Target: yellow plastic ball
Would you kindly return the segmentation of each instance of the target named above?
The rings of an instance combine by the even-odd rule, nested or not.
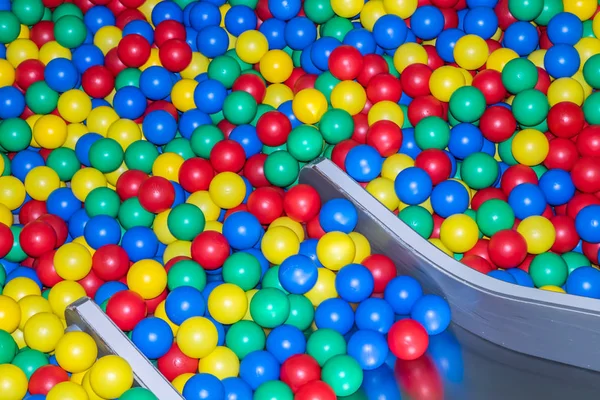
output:
[[[217,347],[218,341],[218,332],[215,326],[209,319],[202,317],[192,317],[183,322],[180,326],[176,338],[177,344],[182,352],[189,357],[200,359],[209,355]]]
[[[236,207],[242,203],[246,195],[246,186],[242,178],[238,174],[231,172],[221,172],[214,177],[210,183],[209,188],[210,197],[217,206],[224,209],[230,209]]]
[[[400,200],[396,194],[394,187],[394,181],[383,177],[376,178],[368,183],[365,189],[374,197],[380,202],[387,208],[391,211],[395,210],[399,205]]]
[[[352,238],[342,232],[334,231],[332,232],[328,232],[319,239],[317,245],[317,256],[322,265],[326,268],[335,271],[337,271],[348,264],[352,263],[356,255],[356,248]]]
[[[394,181],[399,173],[405,169],[414,166],[414,160],[409,156],[405,154],[398,153],[390,156],[383,161],[381,176],[388,179]]]
[[[580,57],[580,70],[581,70],[589,58],[596,54],[600,54],[600,39],[588,37],[584,37],[577,42],[574,46],[578,53]]]
[[[245,292],[245,294],[247,299],[247,303],[250,304],[252,299],[254,296],[258,291],[258,289],[251,289]],[[242,320],[248,320],[253,321],[253,319],[250,312],[250,307],[248,307],[248,309],[245,314]]]
[[[364,0],[331,0],[331,6],[335,14],[341,17],[346,18],[351,18],[360,13],[364,5]]]
[[[95,251],[86,241],[84,236],[80,236],[75,238],[74,238],[72,242],[75,243],[79,244],[85,247],[92,256],[94,255]]]
[[[8,282],[5,286],[3,290],[3,295],[7,296],[18,302],[20,300],[25,296],[34,295],[41,295],[41,290],[37,283],[31,279],[26,277],[17,277]]]
[[[208,191],[199,191],[191,194],[186,201],[186,202],[194,205],[201,209],[205,217],[206,221],[216,221],[219,217],[221,212],[221,208],[215,203]]]
[[[92,109],[92,104],[88,95],[83,91],[76,89],[72,89],[60,95],[57,107],[60,114],[66,121],[73,123],[80,123],[87,119]]]
[[[575,14],[581,21],[585,21],[591,18],[596,10],[598,4],[596,0],[569,0],[563,2],[564,12]]]
[[[179,326],[174,323],[170,320],[166,314],[165,306],[165,302],[163,299],[163,301],[159,303],[155,310],[154,315],[154,317],[161,319],[167,323],[171,329],[174,336],[176,336],[179,328]]]
[[[188,380],[196,374],[190,373],[184,373],[184,374],[177,376],[171,383],[176,390],[181,394],[183,393],[183,389]]]
[[[47,149],[55,149],[62,146],[65,142],[67,137],[67,125],[63,119],[53,114],[43,116],[36,121],[33,130],[33,137],[40,146]]]
[[[23,183],[13,176],[0,176],[0,203],[10,210],[14,210],[22,205],[26,197],[26,191]]]
[[[317,271],[317,281],[313,287],[303,295],[310,301],[315,308],[324,301],[328,299],[335,298],[338,296],[335,286],[335,278],[336,276],[334,272],[325,268],[319,268]]]
[[[300,242],[297,235],[290,229],[284,226],[280,226],[267,230],[264,235],[261,242],[261,249],[265,257],[270,263],[278,265],[282,263],[287,258],[298,253],[300,245]]]
[[[204,231],[212,231],[222,233],[223,225],[221,222],[217,221],[206,221]]]
[[[372,31],[376,21],[387,13],[384,6],[383,1],[379,0],[373,0],[365,3],[361,11],[360,16],[360,22],[363,27],[369,31]]]
[[[169,244],[168,244],[164,251],[163,258],[163,263],[167,263],[170,260],[176,257],[181,256],[191,257],[191,241],[177,240]]]
[[[58,364],[65,370],[72,373],[80,373],[86,371],[93,365],[96,360],[98,352],[97,346],[93,338],[88,334],[84,332],[73,331],[65,333],[59,341],[56,346],[55,356]]]
[[[262,103],[277,108],[284,102],[292,100],[294,96],[292,89],[282,83],[268,85],[266,90],[264,99],[263,99]]]
[[[149,57],[145,64],[140,67],[140,71],[141,69],[143,71],[152,66],[162,66],[162,64],[160,60],[159,53],[157,48],[151,48],[150,56]],[[114,91],[113,94],[114,96]]]
[[[103,53],[105,55],[113,48],[117,47],[122,38],[122,31],[115,26],[107,25],[102,27],[95,33],[93,42]]]
[[[584,101],[590,95],[591,95],[593,90],[591,86],[586,82],[582,72],[583,71],[579,70],[571,77],[575,80],[581,85],[583,91],[583,95]]]
[[[525,129],[517,132],[512,141],[511,150],[515,160],[521,164],[529,166],[534,166],[543,162],[548,154],[549,150],[549,142],[546,136],[540,131],[533,129]]]
[[[15,330],[15,331],[11,333],[11,335],[20,350],[28,346],[25,343],[23,334],[22,330],[18,329]]]
[[[82,381],[81,386],[86,392],[89,400],[105,400],[104,398],[100,396],[92,389],[90,381],[90,371],[88,370],[85,374]]]
[[[451,66],[443,66],[435,70],[434,70],[430,78],[429,85],[430,90],[433,96],[437,99],[444,102],[449,102],[450,98],[455,91],[466,84],[464,76],[459,69]]]
[[[249,30],[240,34],[237,39],[235,49],[238,56],[241,60],[252,65],[258,63],[261,59],[269,50],[269,45],[267,40],[263,33],[257,30]]]
[[[74,383],[81,386],[83,382],[83,380],[89,369],[78,373],[73,373],[70,378],[70,382]]]
[[[580,106],[583,104],[584,98],[584,90],[581,84],[574,78],[565,77],[554,80],[549,86],[547,94],[548,100],[551,107],[560,102],[570,102]]]
[[[37,45],[32,41],[28,39],[17,39],[7,45],[6,54],[6,60],[15,68],[19,66],[21,62],[31,59],[38,59],[39,55],[39,51]]]
[[[208,298],[208,309],[212,317],[217,321],[223,324],[231,325],[242,319],[248,309],[248,304],[245,292],[238,286],[230,283],[224,283],[214,288]]]
[[[44,312],[32,316],[26,324],[23,330],[24,339],[28,347],[46,353],[54,351],[58,342],[64,334],[64,328],[62,322],[54,313]]]
[[[383,0],[384,9],[387,13],[396,15],[404,19],[409,18],[416,10],[418,6],[418,0]]]
[[[4,204],[0,201],[0,223],[1,223],[9,227],[13,225],[14,219],[10,209]],[[2,193],[0,190],[0,194]]]
[[[554,243],[556,236],[556,232],[552,223],[546,218],[542,216],[531,216],[522,220],[517,227],[517,231],[524,237],[527,244],[527,251],[531,254],[540,254],[549,251]]]
[[[493,51],[489,56],[486,63],[486,68],[495,70],[501,72],[506,64],[510,61],[514,59],[519,58],[519,56],[514,50],[507,48],[500,48]]]
[[[71,61],[72,57],[71,51],[68,48],[64,47],[55,41],[51,41],[44,44],[39,50],[39,59],[45,66],[54,59],[59,58],[65,58]]]
[[[528,55],[527,58],[530,61],[537,67],[544,68],[544,58],[547,51],[546,49],[538,49]]]
[[[81,279],[88,275],[92,267],[92,256],[85,246],[80,244],[71,242],[63,245],[56,252],[53,259],[55,268],[58,275],[63,279],[76,281]]]
[[[121,146],[125,151],[130,144],[134,142],[142,139],[142,133],[140,128],[138,124],[131,120],[124,119],[120,119],[113,122],[108,129],[107,133],[107,137],[116,140]]]
[[[396,51],[393,58],[393,63],[396,69],[401,74],[407,66],[414,64],[427,64],[428,58],[426,50],[420,45],[416,43],[409,42],[401,45]]]
[[[179,171],[184,161],[183,157],[178,154],[169,152],[165,152],[157,157],[153,164],[152,169],[152,174],[155,176],[160,176],[165,178],[171,181],[179,182]]]
[[[121,175],[129,169],[127,167],[124,161],[116,170],[106,173],[104,175],[107,181],[107,187],[111,188],[111,189],[115,190],[115,187],[118,180]]]
[[[451,216],[450,216],[443,221],[440,230],[440,239],[445,246],[451,251],[455,253],[464,253],[472,248],[477,243],[479,232],[477,224],[471,217],[463,214],[456,214]]]
[[[181,77],[185,79],[193,79],[200,74],[207,72],[209,64],[209,59],[205,56],[198,52],[193,52],[191,61],[185,69],[180,72]]]
[[[348,234],[354,243],[355,247],[355,257],[352,263],[362,263],[363,260],[371,254],[371,248],[370,244],[368,240],[365,236],[358,232],[351,232]]]
[[[79,385],[75,383],[67,381],[68,382],[61,382],[56,385],[48,392],[46,396],[46,400],[88,400],[89,398],[85,390]]]
[[[15,79],[15,69],[8,61],[4,59],[0,59],[0,87],[10,86],[14,83]]]
[[[18,328],[21,318],[21,311],[17,301],[10,297],[5,295],[0,295],[0,330],[3,330],[7,332],[12,333]]]
[[[305,236],[304,228],[299,222],[295,221],[289,217],[283,216],[278,218],[271,222],[268,229],[271,229],[279,226],[283,226],[293,230],[301,243],[304,240]]]
[[[351,115],[355,115],[361,112],[365,105],[367,100],[365,89],[356,81],[345,81],[339,82],[333,89],[330,96],[332,108],[342,109],[346,111]]]
[[[382,120],[386,120],[391,121],[395,123],[400,127],[402,127],[404,122],[404,114],[401,107],[398,104],[388,100],[384,100],[376,103],[372,106],[368,113],[368,124],[371,125],[378,121]]]
[[[65,311],[67,307],[75,301],[87,295],[84,289],[79,283],[72,281],[61,281],[54,286],[50,291],[48,297],[52,310],[60,319],[65,319]]]
[[[37,166],[29,171],[26,176],[24,184],[26,191],[32,199],[40,201],[46,201],[52,192],[60,187],[60,179],[57,173],[49,167],[43,166]]]
[[[65,142],[62,146],[75,151],[75,146],[78,141],[84,134],[89,133],[89,118],[88,121],[88,126],[81,124],[69,124],[67,127],[67,137]]]
[[[156,215],[153,224],[152,228],[158,239],[162,243],[167,245],[177,240],[172,234],[168,228],[168,216],[171,210],[172,209],[168,209]]]
[[[542,290],[559,293],[566,293],[565,290],[560,287],[553,285],[547,285],[539,287],[540,290]]]
[[[179,111],[184,112],[196,108],[194,100],[194,91],[199,82],[191,79],[182,79],[173,85],[171,93],[172,103]]]
[[[600,37],[600,18],[598,15],[600,14],[596,14],[593,19],[592,28],[593,33],[596,38]]]
[[[71,186],[73,193],[78,200],[83,201],[86,199],[88,194],[94,189],[107,186],[107,181],[104,175],[96,169],[92,168],[84,168],[77,171],[73,176],[71,182]]]
[[[231,377],[237,377],[239,372],[239,359],[233,351],[226,347],[222,346],[218,346],[210,354],[199,361],[198,372],[201,373],[208,373],[222,380]]]
[[[469,70],[476,70],[484,65],[487,61],[489,50],[488,46],[485,40],[479,36],[471,34],[467,34],[460,38],[456,43],[453,52],[456,63],[462,68]]]
[[[118,398],[126,391],[131,388],[133,381],[133,372],[131,367],[125,359],[115,355],[108,355],[99,359],[90,369],[89,374],[90,384],[95,393],[102,397],[109,399]]]
[[[446,247],[442,241],[440,239],[436,238],[432,238],[427,240],[429,241],[429,242],[447,255],[453,258],[454,254],[454,253]]]
[[[19,325],[19,329],[23,330],[26,323],[31,317],[37,314],[44,312],[51,313],[52,311],[51,307],[47,299],[41,296],[34,295],[30,295],[22,298],[18,301],[19,309],[20,307],[21,316]]]
[[[303,89],[296,94],[292,102],[292,109],[295,116],[302,122],[306,124],[313,125],[320,121],[321,118],[328,108],[328,104],[324,95],[320,92],[318,90],[309,88],[310,89]]]
[[[28,382],[25,373],[17,366],[10,364],[0,364],[0,400],[22,400],[26,395],[28,387]]]
[[[161,294],[166,287],[167,283],[167,274],[163,266],[158,262],[152,259],[145,259],[136,262],[131,266],[127,274],[127,284],[129,289],[137,293],[145,299],[152,299]]]

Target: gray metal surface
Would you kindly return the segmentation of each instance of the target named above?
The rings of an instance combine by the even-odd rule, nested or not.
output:
[[[400,273],[411,275],[420,281],[426,291],[444,296],[451,304],[453,323],[480,337],[509,349],[542,358],[593,370],[600,371],[600,301],[596,300],[517,286],[488,277],[463,265],[449,257],[426,241],[391,213],[386,208],[329,160],[322,159],[304,167],[300,175],[300,182],[309,184],[318,190],[323,200],[345,197],[355,204],[359,213],[358,231],[368,237],[374,252],[386,254],[394,261]]]
[[[183,400],[183,398],[177,391],[152,364],[133,344],[129,339],[92,300],[86,297],[78,300],[67,308],[65,314],[69,330],[80,330],[91,335],[97,343],[100,356],[115,354],[127,360],[132,367],[134,375],[134,385],[146,388],[153,392],[161,400]]]

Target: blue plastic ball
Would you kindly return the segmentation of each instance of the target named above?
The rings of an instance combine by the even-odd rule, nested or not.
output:
[[[154,145],[165,145],[175,138],[177,131],[177,123],[173,117],[169,112],[162,110],[156,110],[147,114],[144,118],[142,125],[145,138]]]
[[[225,390],[225,400],[241,400],[250,399],[252,396],[252,390],[248,384],[241,379],[237,377],[231,377],[221,380]]]
[[[163,1],[156,4],[152,10],[151,15],[151,19],[154,26],[166,20],[173,20],[179,22],[183,22],[183,11],[181,7],[176,3],[172,1]]]
[[[439,296],[435,295],[425,295],[416,301],[411,311],[411,318],[422,324],[430,335],[435,335],[444,331],[449,325],[451,321],[451,314],[448,302]]]
[[[417,205],[423,202],[428,198],[432,191],[433,185],[432,180],[425,170],[418,167],[409,167],[400,172],[395,179],[394,185],[396,194],[403,203],[410,205]]]
[[[408,32],[408,28],[404,20],[398,16],[393,14],[388,14],[379,18],[375,23],[373,27],[373,36],[377,45],[385,49],[396,49],[405,42]]]
[[[457,41],[466,34],[462,31],[456,28],[453,28],[442,31],[436,40],[435,47],[438,54],[445,62],[451,63],[455,61],[454,54],[454,48]]]
[[[29,171],[36,167],[45,165],[44,158],[37,152],[30,150],[23,150],[16,153],[11,161],[11,174],[23,183]]]
[[[268,0],[268,6],[269,10],[274,17],[281,20],[286,21],[290,20],[298,14],[301,9],[302,5],[301,0]]]
[[[288,100],[288,101],[281,103],[277,109],[277,110],[282,113],[287,117],[291,124],[292,125],[292,129],[298,126],[302,125],[302,122],[298,120],[296,116],[294,114],[292,108],[292,100]]]
[[[200,31],[205,28],[210,26],[214,26],[219,27],[221,20],[221,14],[219,10],[218,6],[210,2],[195,2],[193,7],[190,10],[190,19],[191,27],[197,31]]]
[[[368,54],[372,54],[376,52],[377,46],[374,38],[372,33],[367,30],[363,28],[359,28],[352,30],[345,35],[342,43],[353,47],[359,50],[360,53],[364,56]]]
[[[314,238],[303,240],[300,244],[299,254],[303,255],[311,259],[314,264],[318,267],[323,267],[318,258],[316,248],[317,250],[318,239]]]
[[[121,228],[118,222],[112,217],[105,215],[98,215],[89,219],[84,229],[84,237],[86,241],[93,249],[97,249],[105,245],[112,244],[118,244],[121,238]]]
[[[579,69],[580,65],[580,57],[578,52],[573,46],[566,44],[559,44],[551,47],[547,50],[544,59],[544,67],[550,76],[554,78],[569,77],[573,76]]]
[[[76,198],[71,189],[71,188],[66,187],[64,188],[60,188],[52,192],[48,197],[46,204],[48,213],[53,214],[70,223],[70,219],[77,211],[81,210],[82,203]]]
[[[68,224],[69,235],[72,237],[78,237],[84,235],[84,229],[86,225],[90,218],[84,208],[80,208],[79,210],[75,211],[69,219]]]
[[[254,126],[247,124],[243,124],[235,127],[231,132],[228,138],[237,142],[241,145],[245,152],[246,158],[248,158],[261,152],[263,147],[263,143],[260,140],[257,134],[256,128]],[[246,191],[246,196],[251,195],[252,187],[249,188],[251,189]]]
[[[438,36],[443,29],[444,25],[444,17],[441,11],[437,7],[431,6],[418,7],[411,17],[411,31],[419,38],[425,40],[430,40]]]
[[[573,270],[567,278],[566,287],[567,293],[575,295],[593,298],[600,299],[600,271],[593,267],[587,266],[582,266]]]
[[[283,363],[290,357],[297,354],[303,354],[306,349],[306,340],[303,332],[295,326],[285,324],[275,328],[268,334],[266,342],[266,349],[276,358],[279,363]]]
[[[246,211],[242,211],[231,214],[224,222],[222,232],[231,247],[235,249],[250,249],[258,242],[262,235],[263,229],[257,218],[252,214]]]
[[[149,359],[157,359],[166,354],[172,345],[173,337],[173,333],[168,323],[161,319],[154,317],[150,317],[144,319],[137,324],[133,330],[131,338],[136,347]]]
[[[285,48],[286,44],[284,33],[285,28],[286,24],[284,21],[274,18],[269,18],[263,22],[259,28],[259,30],[266,38],[268,42],[269,49],[281,49]]]
[[[385,334],[387,333],[395,321],[394,311],[388,302],[383,299],[377,298],[368,298],[359,304],[355,313],[355,321],[358,329],[365,330],[370,330]]]
[[[373,370],[383,365],[384,364],[389,351],[387,341],[384,335],[378,332],[366,330],[359,330],[353,334],[348,342],[348,354],[356,360],[363,370]]]
[[[304,50],[300,52],[300,66],[305,72],[309,74],[318,75],[323,72],[313,63],[311,56],[313,44],[311,44],[304,49]]]
[[[318,269],[314,262],[308,257],[302,254],[298,254],[286,258],[281,264],[278,271],[279,280],[283,288],[287,291],[294,294],[304,294],[314,287],[317,281],[318,275]]]
[[[390,305],[396,314],[403,315],[409,315],[411,312],[415,304],[423,295],[422,287],[417,280],[409,276],[403,276],[398,276],[391,280],[387,285],[384,292],[384,298]]]
[[[513,188],[508,197],[508,203],[512,208],[517,218],[522,220],[530,216],[538,215],[542,215],[546,207],[546,200],[542,191],[539,186],[531,183],[523,183]]]
[[[245,5],[233,5],[227,12],[224,19],[225,27],[230,34],[234,36],[238,36],[242,33],[246,31],[255,29],[257,24],[257,16],[251,8]]]
[[[132,86],[125,86],[116,91],[113,101],[114,110],[120,117],[133,120],[138,118],[143,115],[146,108],[146,98],[139,88]]]
[[[79,73],[74,63],[70,60],[63,58],[57,58],[50,61],[46,66],[44,70],[44,79],[50,88],[58,92],[65,92],[76,87],[78,80]]]
[[[115,294],[121,291],[129,290],[128,289],[127,285],[121,282],[117,281],[109,281],[104,283],[99,287],[94,296],[94,300],[97,304],[101,304],[110,298]]]
[[[451,130],[450,135],[450,139],[448,144],[448,148],[451,154],[457,159],[461,160],[474,153],[479,152],[482,150],[484,142],[483,136],[479,128],[472,124],[468,123],[461,123],[454,126]]]
[[[354,312],[349,303],[344,300],[337,298],[332,298],[324,301],[316,307],[314,319],[316,326],[320,329],[332,329],[344,335],[350,331],[354,324]]]
[[[445,218],[455,214],[464,213],[469,206],[470,198],[469,194],[464,186],[457,181],[452,180],[448,180],[440,183],[434,188],[431,194],[431,205],[435,213]]]
[[[221,82],[213,79],[206,79],[198,84],[194,92],[194,101],[200,111],[208,114],[212,114],[222,110],[225,99],[227,96],[227,90]]]
[[[4,119],[15,118],[19,117],[25,109],[26,104],[24,95],[15,87],[11,86],[0,87],[0,119]]]
[[[417,158],[416,157],[422,150],[417,146],[414,135],[414,128],[408,128],[402,130],[403,136],[402,144],[399,153],[408,155],[413,159]],[[409,104],[407,103],[402,103],[402,98],[400,104]]]
[[[226,31],[219,26],[210,25],[199,31],[197,39],[197,47],[200,53],[209,58],[213,58],[225,54],[229,45],[229,38]]]
[[[310,52],[310,57],[314,65],[319,69],[324,71],[328,69],[328,61],[332,51],[340,46],[340,42],[336,39],[332,37],[321,37],[312,44]]]
[[[205,125],[211,125],[212,121],[211,117],[207,114],[197,109],[193,109],[187,111],[183,113],[179,119],[178,125],[179,131],[184,138],[190,139],[195,129],[200,126]]]
[[[137,34],[143,37],[150,43],[154,43],[154,31],[151,24],[146,21],[142,20],[134,20],[124,25],[122,35],[124,36],[132,34]],[[155,68],[156,67],[151,67],[147,69]]]
[[[170,72],[164,68],[159,66],[151,66],[142,72],[140,76],[140,89],[144,95],[151,100],[159,100],[164,99],[170,95],[173,84]]]
[[[539,38],[536,27],[534,27],[531,23],[524,21],[517,21],[509,26],[505,31],[502,43],[504,47],[512,49],[520,56],[526,56],[532,52],[537,48],[539,42]]]
[[[94,34],[101,28],[105,26],[111,26],[115,25],[116,21],[115,15],[113,13],[109,8],[105,6],[99,5],[90,8],[84,15],[84,22],[87,28]]]
[[[369,269],[360,264],[350,264],[343,267],[336,276],[335,283],[335,287],[338,294],[341,298],[351,303],[358,303],[364,301],[373,293],[374,285],[374,279]]]
[[[517,284],[521,286],[530,287],[532,288],[535,287],[534,283],[530,275],[526,272],[518,268],[512,268],[505,271],[509,273],[509,274],[513,276]]]
[[[322,207],[319,216],[319,221],[322,228],[325,232],[340,231],[340,232],[349,233],[355,229],[358,221],[358,213],[355,206],[347,199],[340,198],[327,201]]]
[[[201,400],[224,399],[225,393],[224,387],[220,380],[213,375],[206,373],[201,373],[193,376],[185,383],[182,394],[186,400]]]
[[[487,273],[488,276],[492,277],[497,279],[508,283],[517,284],[515,277],[506,271],[502,270],[494,270]]]
[[[490,39],[495,33],[498,28],[498,19],[492,7],[479,6],[470,9],[466,14],[464,18],[464,23],[463,27],[466,34],[473,34],[483,38],[484,39]]]
[[[547,201],[551,206],[555,206],[565,204],[574,196],[576,189],[571,179],[569,172],[558,169],[551,169],[544,173],[539,180],[539,186],[543,193]]]
[[[88,69],[93,66],[100,65],[104,65],[104,55],[100,49],[96,46],[90,43],[91,44],[84,44],[74,49],[72,56],[72,61],[78,71],[82,74]]]
[[[367,145],[358,145],[350,150],[347,155],[345,161],[345,167],[348,174],[354,179],[359,182],[368,182],[380,175],[383,163],[383,159],[379,153],[374,147]]]
[[[261,350],[262,351],[254,351],[246,355],[241,361],[239,375],[254,391],[263,383],[271,380],[275,380],[279,379],[280,365],[276,358],[270,353],[270,352]]]
[[[5,284],[6,284],[12,280],[19,277],[23,277],[28,278],[32,280],[38,285],[41,290],[43,287],[42,283],[37,275],[36,271],[32,268],[21,266],[19,266],[6,275]]]
[[[600,243],[600,205],[588,205],[579,211],[575,218],[575,224],[577,233],[581,238],[584,241],[592,243]]]
[[[188,286],[180,286],[171,291],[168,295],[165,301],[165,310],[168,317],[175,324],[180,325],[189,318],[199,316],[205,315],[206,309],[206,301],[201,292],[195,288]]]
[[[133,262],[151,258],[155,256],[158,249],[158,239],[153,230],[144,226],[135,226],[125,232],[121,241],[121,247],[127,252],[129,259]]]
[[[583,23],[576,15],[568,12],[562,12],[553,16],[550,20],[547,26],[547,35],[553,45],[561,44],[574,45],[583,37]]]

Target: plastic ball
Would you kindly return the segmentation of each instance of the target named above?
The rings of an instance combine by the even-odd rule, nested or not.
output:
[[[441,226],[440,233],[440,238],[445,246],[451,251],[457,253],[463,253],[471,249],[475,244],[477,242],[479,230],[475,221],[466,215],[456,214],[445,219]]]
[[[216,348],[218,341],[218,333],[216,328],[212,322],[206,318],[202,317],[192,317],[183,322],[180,326],[176,336],[177,343],[182,352],[189,357],[199,359],[207,356]]]
[[[24,398],[27,392],[28,382],[26,375],[21,369],[14,365],[10,364],[3,364],[0,368],[0,380],[2,387],[8,391],[5,394],[7,400],[13,400]]]
[[[237,286],[229,283],[225,283],[218,286],[213,290],[208,298],[208,310],[213,318],[219,322],[230,325],[241,320],[244,316],[248,308],[248,302],[245,294],[243,290]]]
[[[543,216],[530,216],[521,221],[516,230],[525,238],[527,245],[527,252],[531,254],[541,254],[547,252],[552,246],[555,240],[556,232],[551,222]]]
[[[108,355],[101,358],[94,364],[90,370],[89,375],[90,385],[94,392],[100,396],[107,398],[112,398],[121,396],[124,392],[130,388],[133,382],[133,372],[127,361],[120,357],[112,355]]]

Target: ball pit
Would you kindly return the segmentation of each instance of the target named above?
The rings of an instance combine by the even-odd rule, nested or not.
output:
[[[0,335],[3,352],[0,376],[13,399],[40,394],[50,398],[152,398],[152,394],[131,386],[131,367],[114,355],[97,359],[97,349],[89,337],[64,332],[64,308],[82,296],[91,296],[186,398],[272,398],[327,399],[369,391],[369,373],[382,367],[390,354],[403,361],[417,360],[450,323],[450,310],[443,299],[425,293],[412,277],[396,276],[395,265],[384,255],[372,254],[368,239],[356,231],[357,211],[349,201],[337,198],[322,205],[317,190],[297,182],[300,168],[320,156],[329,158],[424,239],[468,267],[512,284],[600,299],[598,261],[600,237],[599,131],[600,45],[595,1],[457,0],[363,1],[104,1],[0,0]]]

